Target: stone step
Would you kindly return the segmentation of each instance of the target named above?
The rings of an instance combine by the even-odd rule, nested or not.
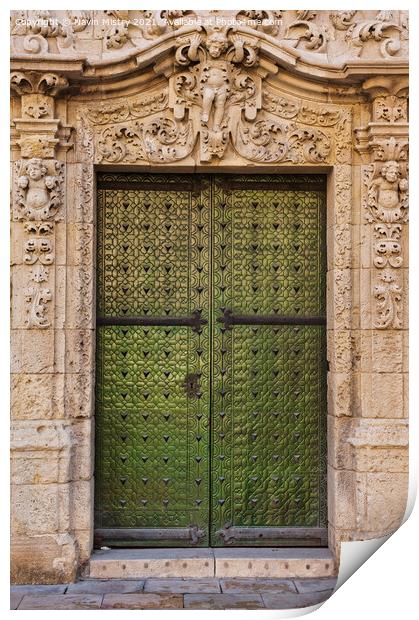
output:
[[[91,557],[86,576],[92,578],[129,579],[140,579],[153,577],[168,578],[237,577],[260,578],[308,578],[331,577],[337,575],[337,566],[331,551],[326,548],[216,548],[194,549],[173,548],[169,549],[121,549],[95,550]]]

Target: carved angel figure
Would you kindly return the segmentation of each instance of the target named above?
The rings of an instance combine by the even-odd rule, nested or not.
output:
[[[199,33],[192,36],[187,53],[188,59],[193,62],[200,61],[199,48],[204,45],[206,50],[205,57],[200,66],[199,86],[202,97],[202,108],[201,119],[203,123],[207,125],[210,119],[211,113],[213,113],[212,131],[216,132],[220,131],[224,115],[226,102],[231,92],[230,63],[241,63],[245,57],[244,47],[245,41],[238,35],[231,35],[230,42],[225,32],[214,28],[204,41],[204,36]],[[228,59],[220,57],[229,49],[231,41],[234,47]]]
[[[51,210],[54,206],[54,201],[52,193],[58,182],[58,177],[47,175],[48,170],[42,159],[36,158],[31,158],[25,165],[24,169],[25,173],[18,177],[17,184],[20,191],[21,189],[21,199],[20,203],[23,208],[23,213],[28,219],[37,220],[41,220],[48,219]]]
[[[375,217],[380,221],[391,223],[402,221],[405,216],[405,212],[408,186],[407,179],[401,178],[401,173],[400,164],[396,161],[390,160],[383,164],[379,177],[373,179],[368,191],[368,204]]]

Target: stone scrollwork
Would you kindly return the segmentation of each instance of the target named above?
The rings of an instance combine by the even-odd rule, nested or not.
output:
[[[394,328],[398,329],[402,327],[402,288],[398,282],[396,275],[389,270],[385,270],[380,274],[378,283],[375,284],[373,292],[377,303],[377,316],[373,326],[379,329],[388,328]]]
[[[297,20],[293,21],[288,27],[286,34],[286,38],[294,41],[294,45],[297,46],[300,40],[305,40],[305,47],[307,50],[321,52],[325,51],[330,35],[327,24],[319,24],[314,21],[317,13],[316,11],[306,10],[297,10]]]
[[[115,102],[108,101],[104,103],[90,107],[85,110],[87,120],[95,125],[104,125],[114,123],[145,117],[157,112],[164,110],[168,104],[168,91],[165,89],[147,96],[137,97],[131,100],[119,100]]]
[[[304,129],[293,123],[282,123],[275,120],[260,120],[252,124],[243,122],[239,125],[234,145],[239,154],[253,161],[262,162],[281,162],[290,161],[294,163],[304,163],[309,162],[316,163],[324,161],[330,153],[331,141],[325,133],[317,129],[310,128]]]
[[[63,90],[68,87],[68,79],[65,77],[54,72],[40,73],[33,71],[24,72],[18,71],[11,72],[10,80],[11,88],[19,95],[24,95],[39,94],[51,96],[55,96]]]
[[[42,54],[58,52],[66,55],[74,53],[77,33],[82,32],[88,25],[91,12],[82,10],[72,10],[62,11],[60,15],[53,11],[47,10],[34,10],[27,13],[26,17],[19,11],[12,15],[12,35],[23,37],[21,44],[24,52],[32,54]]]
[[[291,97],[269,88],[263,88],[262,80],[273,66],[265,63],[263,71],[259,71],[258,47],[253,40],[239,36],[229,28],[210,27],[195,34],[178,38],[174,65],[168,78],[168,85],[139,97],[109,99],[104,103],[82,106],[78,110],[77,150],[82,161],[118,163],[124,161],[131,163],[139,162],[166,163],[179,161],[191,155],[198,142],[200,160],[204,162],[223,158],[229,148],[250,161],[265,163],[291,162],[295,164],[311,164],[329,162],[335,153],[338,163],[347,163],[350,159],[350,120],[347,109],[333,104],[323,105]]]
[[[376,224],[374,227],[374,236],[377,240],[374,245],[374,266],[381,269],[389,266],[395,268],[401,267],[403,263],[402,252],[402,248],[400,240],[402,231],[402,226],[399,224]]]
[[[155,39],[171,30],[176,30],[182,26],[182,19],[195,14],[193,11],[186,10],[138,10],[138,16],[132,19],[128,10],[105,10],[104,15],[109,18],[113,18],[115,23],[103,28],[103,33],[106,49],[119,49],[123,47],[131,40],[139,37],[149,40]]]
[[[63,201],[64,164],[55,160],[43,160],[38,157],[18,162],[19,169],[15,184],[15,193],[16,219],[40,221],[60,218],[59,211]]]
[[[27,326],[30,328],[44,329],[50,327],[51,324],[47,315],[47,305],[52,299],[52,294],[49,288],[30,286],[25,291],[25,297],[28,304],[27,317]]]
[[[262,33],[268,37],[272,46],[292,52],[297,49],[311,64],[316,65],[316,56],[326,56],[328,66],[342,66],[342,58],[387,59],[391,57],[407,58],[408,50],[407,42],[408,30],[407,11],[371,10],[344,10],[340,11],[308,10],[225,10],[135,10],[111,9],[94,11],[86,10],[48,10],[12,11],[11,20],[12,48],[16,53],[26,55],[51,56],[56,55],[87,60],[87,65],[91,65],[107,57],[124,56],[131,53],[135,55],[151,42],[159,44],[179,35],[184,36],[199,29],[218,27],[224,30],[227,24],[244,38],[250,33],[253,38]],[[91,47],[92,52],[86,55],[86,41],[95,42]]]
[[[143,160],[158,163],[176,161],[185,158],[192,151],[195,140],[193,135],[191,123],[186,121],[183,122],[164,117],[158,117],[143,123],[136,121],[123,124],[113,127],[107,127],[99,135],[97,145],[99,160],[115,163],[121,161],[134,162]]]
[[[33,158],[28,160],[19,160],[15,165],[14,196],[15,220],[24,222],[23,228],[27,236],[23,244],[23,264],[32,267],[29,271],[29,278],[33,283],[28,286],[25,291],[25,298],[27,306],[27,317],[26,324],[28,328],[46,329],[52,324],[48,316],[48,308],[53,296],[52,290],[47,286],[41,284],[49,282],[50,268],[55,263],[54,245],[55,221],[63,218],[60,212],[63,205],[64,163],[56,160],[45,160],[38,158]]]
[[[336,30],[341,31],[346,31],[352,24],[353,18],[357,12],[356,10],[346,10],[342,11],[330,11],[330,18]]]
[[[376,310],[372,325],[379,329],[401,329],[403,325],[403,288],[402,284],[403,248],[403,231],[408,218],[408,171],[407,162],[408,152],[407,99],[407,85],[405,80],[395,80],[390,77],[368,79],[363,86],[364,90],[369,93],[372,99],[372,121],[368,127],[358,130],[358,150],[363,155],[372,156],[372,163],[363,167],[363,201],[366,221],[372,224],[372,264],[380,273],[375,272],[375,282],[373,286],[373,296],[376,301]],[[391,20],[391,12],[388,12],[387,21]]]
[[[378,42],[381,55],[385,58],[389,58],[397,54],[401,48],[401,39],[403,32],[403,27],[394,21],[394,11],[388,11],[384,10],[378,12],[374,18],[362,20],[351,25],[346,34],[346,40],[357,50],[357,54],[361,55],[365,42],[370,41]]]

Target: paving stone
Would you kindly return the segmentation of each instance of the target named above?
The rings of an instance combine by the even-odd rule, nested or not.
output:
[[[217,593],[221,592],[219,581],[219,579],[209,578],[207,579],[150,579],[146,580],[144,590],[146,592],[190,593]]]
[[[62,595],[36,595],[28,595],[24,596],[22,601],[19,606],[19,609],[30,610],[39,610],[48,609],[59,610],[70,609],[74,610],[83,609],[99,609],[102,601],[103,595],[78,594],[70,595],[64,594]]]
[[[328,590],[321,592],[316,592],[300,594],[290,593],[277,594],[269,593],[263,593],[262,597],[264,604],[267,609],[287,609],[302,608],[321,603],[329,598],[333,592],[333,590]]]
[[[18,593],[23,595],[30,594],[41,594],[39,595],[48,594],[63,594],[66,590],[68,586],[67,584],[61,585],[34,585],[28,584],[26,585],[17,585],[11,586],[10,591],[12,593]]]
[[[111,579],[107,580],[86,580],[68,585],[67,594],[85,593],[96,594],[121,593],[137,593],[142,591],[144,586],[144,580],[124,580]]]
[[[322,578],[318,579],[295,579],[294,582],[297,588],[297,591],[301,593],[312,592],[316,592],[333,589],[335,588],[337,582],[337,578]]]
[[[23,597],[23,594],[22,594],[11,592],[10,597],[10,610],[16,610],[18,607]]]
[[[261,595],[256,593],[242,594],[237,594],[230,593],[226,594],[185,594],[184,599],[184,607],[187,609],[205,609],[209,610],[216,609],[263,609],[264,607]]]
[[[105,594],[103,599],[102,606],[103,609],[178,609],[183,608],[183,597],[180,595],[170,595],[146,593],[141,593],[139,594]]]
[[[296,588],[292,580],[280,579],[262,579],[233,578],[229,579],[220,579],[220,583],[222,592],[235,593],[258,592],[271,592],[275,593],[286,592],[297,592]]]

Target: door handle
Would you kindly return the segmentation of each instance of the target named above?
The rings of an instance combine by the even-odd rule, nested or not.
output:
[[[200,390],[200,379],[201,373],[190,373],[187,375],[183,384],[188,398],[199,398],[203,394]]]

